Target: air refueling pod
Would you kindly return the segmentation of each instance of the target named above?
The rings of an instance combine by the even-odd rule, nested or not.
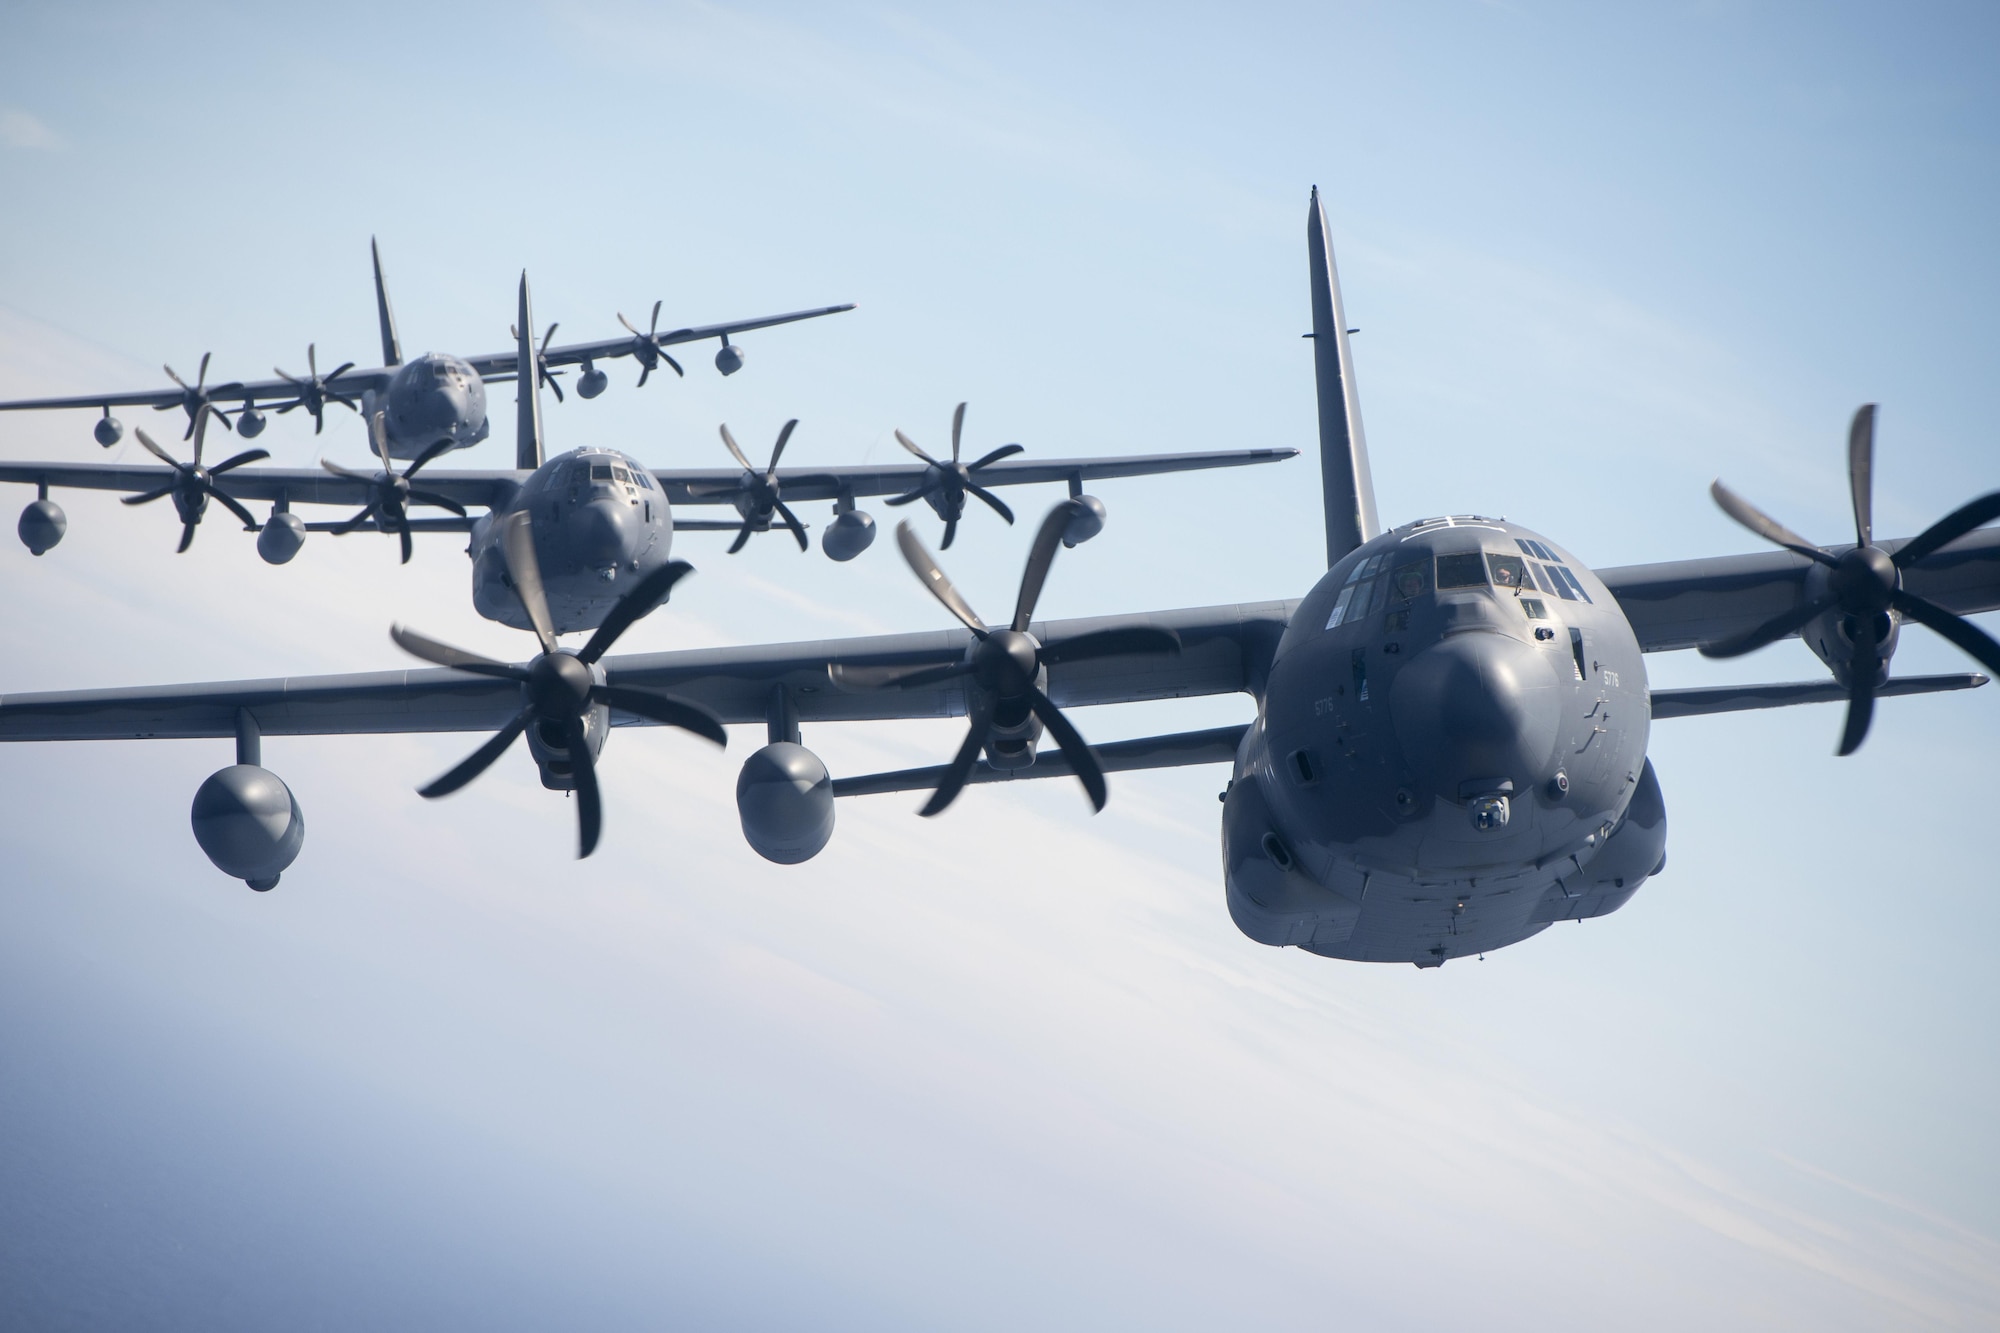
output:
[[[244,880],[254,891],[269,891],[298,856],[303,844],[304,824],[300,806],[284,782],[259,764],[261,744],[257,725],[247,712],[238,713],[237,763],[213,773],[198,789],[191,810],[191,823],[196,840],[213,864],[227,875]]]
[[[736,792],[739,816],[746,841],[761,857],[779,864],[799,864],[814,857],[830,840],[835,822],[833,784],[827,769],[821,759],[801,744],[797,709],[785,685],[772,688],[767,707],[769,743],[748,758],[739,775]]]
[[[838,562],[853,560],[871,545],[876,535],[876,524],[871,515],[856,508],[852,495],[843,494],[835,503],[835,518],[822,534],[821,542],[823,551],[828,557]]]
[[[34,556],[40,556],[60,543],[66,531],[66,516],[61,507],[47,498],[47,485],[38,486],[38,498],[23,509],[17,525],[17,535]]]

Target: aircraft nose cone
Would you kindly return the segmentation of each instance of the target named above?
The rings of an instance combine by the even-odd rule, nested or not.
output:
[[[1418,779],[1440,797],[1454,800],[1470,794],[1472,786],[1512,779],[1518,792],[1527,790],[1547,775],[1560,723],[1560,696],[1556,679],[1542,651],[1502,633],[1477,631],[1451,635],[1414,656],[1396,675],[1389,704],[1396,735]]]
[[[585,563],[593,565],[621,564],[626,560],[628,530],[633,522],[629,505],[614,500],[595,500],[584,505],[573,521],[573,529]]]

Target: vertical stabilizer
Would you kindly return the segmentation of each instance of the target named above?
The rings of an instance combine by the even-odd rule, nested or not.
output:
[[[542,425],[539,393],[540,385],[539,366],[532,340],[533,321],[527,275],[524,270],[520,282],[517,321],[517,444],[516,469],[531,470],[539,468],[543,461]]]
[[[1315,185],[1310,200],[1308,227],[1312,312],[1327,557],[1329,567],[1380,532],[1355,380],[1347,327],[1324,210]]]
[[[371,253],[384,367],[392,367],[403,364],[393,314],[387,293],[377,241],[371,236]]]

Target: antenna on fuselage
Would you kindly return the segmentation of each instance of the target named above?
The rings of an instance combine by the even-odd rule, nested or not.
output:
[[[371,254],[384,366],[393,367],[402,364],[402,359],[393,314],[387,293],[377,241],[371,235]]]
[[[542,425],[540,407],[540,375],[532,338],[533,323],[528,280],[524,269],[520,281],[516,329],[517,341],[517,431],[516,468],[527,472],[539,468],[543,461]]]
[[[1308,231],[1314,350],[1328,568],[1380,532],[1345,318],[1325,212],[1315,185],[1309,206]]]

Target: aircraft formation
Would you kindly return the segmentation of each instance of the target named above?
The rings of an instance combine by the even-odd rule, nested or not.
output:
[[[940,816],[976,784],[1039,777],[1073,777],[1100,811],[1115,771],[1228,763],[1221,814],[1226,909],[1249,938],[1335,958],[1435,966],[1620,908],[1666,861],[1664,790],[1646,752],[1652,721],[1812,702],[1845,702],[1838,754],[1863,744],[1880,698],[1982,686],[1982,674],[1893,677],[1889,669],[1904,624],[1914,621],[2000,672],[2000,644],[1965,618],[2000,604],[2000,491],[1971,500],[1911,539],[1877,537],[1872,524],[1875,407],[1856,412],[1846,446],[1855,541],[1817,546],[1716,482],[1717,505],[1776,551],[1594,570],[1542,534],[1503,519],[1447,514],[1383,528],[1376,511],[1347,328],[1325,215],[1314,189],[1307,238],[1327,567],[1294,599],[1039,622],[1034,612],[1060,550],[1101,532],[1106,511],[1082,486],[1093,479],[1282,460],[1294,450],[1031,461],[1007,444],[964,462],[961,403],[947,460],[896,432],[918,466],[781,469],[797,421],[786,423],[761,468],[722,426],[733,469],[650,470],[622,452],[593,446],[543,460],[540,390],[573,364],[586,398],[604,387],[594,362],[631,354],[649,376],[671,344],[825,314],[846,306],[661,335],[557,348],[535,329],[522,277],[512,358],[443,358],[444,409],[396,412],[401,370],[372,371],[356,407],[369,421],[380,471],[257,469],[261,450],[203,465],[202,437],[233,401],[240,433],[258,402],[320,416],[355,384],[349,368],[269,383],[186,388],[0,405],[101,409],[132,403],[185,411],[190,463],[145,440],[166,467],[0,464],[0,480],[38,486],[20,533],[37,555],[62,535],[49,487],[123,490],[132,504],[173,497],[186,547],[211,499],[258,533],[259,553],[281,564],[310,530],[387,532],[409,549],[412,530],[469,532],[475,609],[535,637],[530,658],[503,663],[397,625],[392,638],[428,670],[0,696],[0,741],[182,737],[234,739],[236,756],[195,794],[195,837],[218,869],[265,891],[301,853],[304,823],[296,797],[262,762],[262,737],[448,730],[487,734],[467,759],[419,789],[427,799],[462,790],[523,738],[545,788],[575,792],[581,857],[603,836],[596,764],[612,728],[669,725],[726,744],[728,725],[763,725],[766,740],[740,770],[736,800],[745,841],[771,862],[807,863],[831,840],[838,797],[923,790],[922,816]],[[874,537],[859,497],[929,505],[950,541],[973,503],[1014,520],[995,488],[1030,482],[1068,485],[1033,535],[1011,615],[989,623],[975,611],[907,520],[897,528],[898,552],[955,623],[948,630],[619,656],[609,651],[690,569],[670,555],[675,505],[731,505],[732,551],[776,528],[809,545],[793,503],[833,501],[825,553],[852,560]],[[804,726],[954,715],[968,725],[946,763],[897,773],[834,776],[803,742]],[[1829,669],[1818,681],[1650,690],[1645,654],[1687,648],[1729,658],[1796,635]],[[1067,716],[1076,706],[1245,693],[1257,706],[1250,723],[1091,746]],[[516,468],[483,472],[430,470],[433,459],[484,437],[483,381],[517,380]],[[360,506],[340,522],[301,524],[291,504]],[[387,366],[398,364],[378,256],[377,291]],[[261,525],[245,503],[272,504]]]

